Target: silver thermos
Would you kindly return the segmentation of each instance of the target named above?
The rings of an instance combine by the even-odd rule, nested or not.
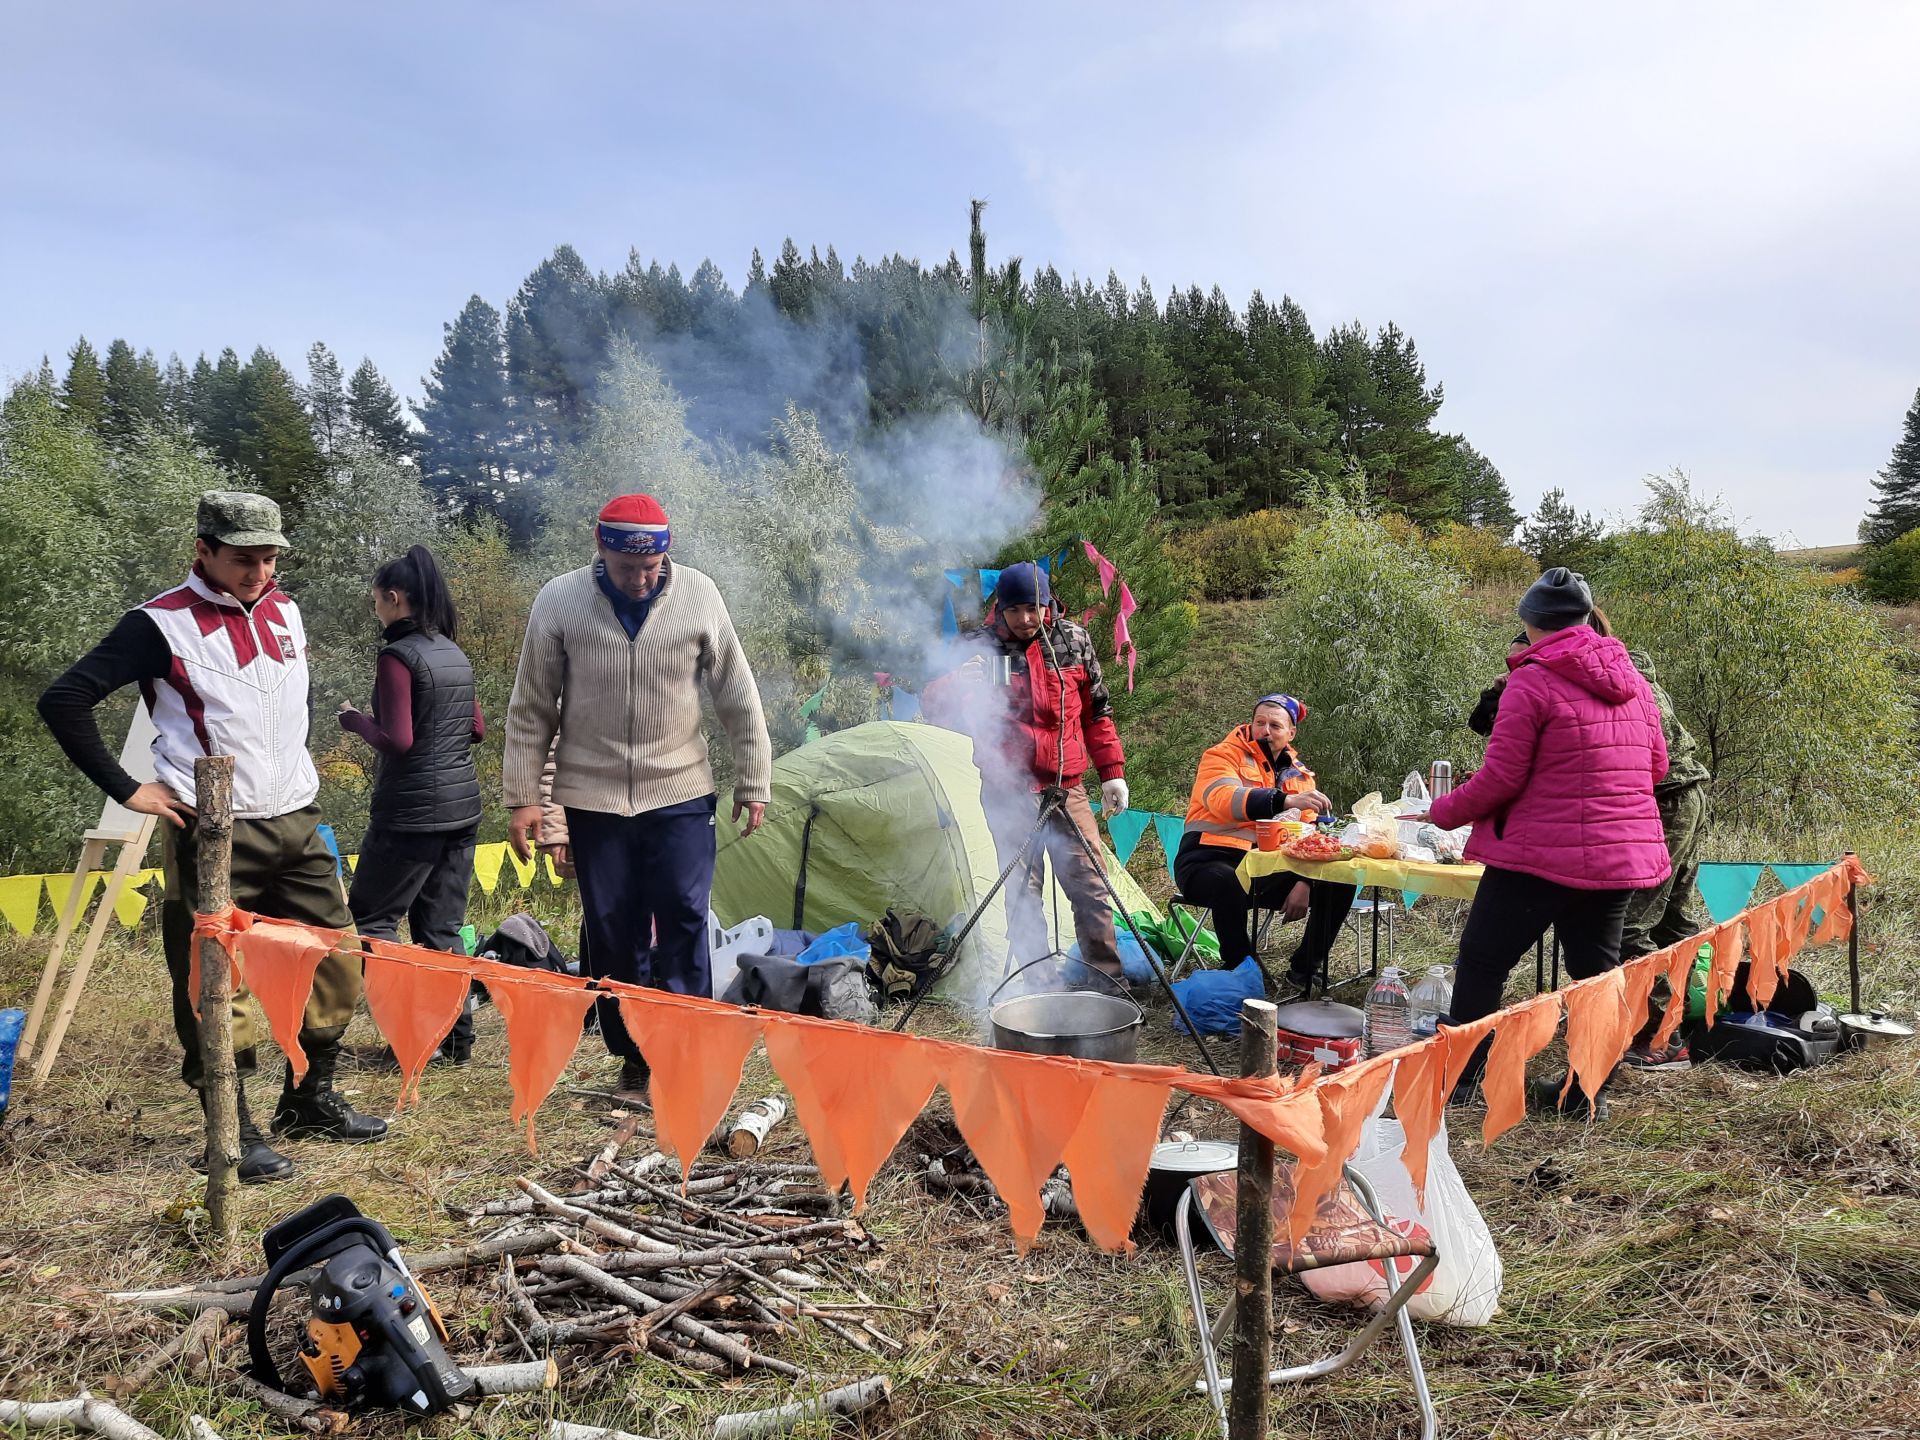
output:
[[[1453,776],[1451,762],[1444,760],[1432,761],[1428,786],[1430,799],[1436,799],[1451,792],[1453,788]]]

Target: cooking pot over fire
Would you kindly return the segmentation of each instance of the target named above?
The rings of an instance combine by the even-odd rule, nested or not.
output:
[[[1144,1022],[1144,1013],[1118,981],[1083,962],[1075,962],[1085,974],[1109,987],[1107,991],[1069,986],[1064,975],[1056,976],[1051,989],[1031,991],[1000,1000],[1001,992],[1026,970],[1061,957],[1045,956],[1021,966],[1006,976],[989,998],[988,1007],[994,1047],[1027,1053],[1131,1063],[1136,1059],[1138,1034]]]

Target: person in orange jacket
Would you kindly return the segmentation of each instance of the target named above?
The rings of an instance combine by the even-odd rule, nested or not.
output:
[[[1251,722],[1237,727],[1202,755],[1190,799],[1185,828],[1174,862],[1175,881],[1182,896],[1211,908],[1223,964],[1231,967],[1255,952],[1248,919],[1255,904],[1279,910],[1284,921],[1307,920],[1302,936],[1289,962],[1289,979],[1303,988],[1320,970],[1354,901],[1355,885],[1304,879],[1284,872],[1258,878],[1250,892],[1241,885],[1237,867],[1254,842],[1256,820],[1297,816],[1302,812],[1329,813],[1331,804],[1292,747],[1296,732],[1307,708],[1294,697],[1275,693],[1257,700]]]

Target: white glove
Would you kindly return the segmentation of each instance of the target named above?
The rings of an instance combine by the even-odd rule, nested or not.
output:
[[[1128,810],[1129,798],[1127,783],[1123,778],[1117,777],[1102,782],[1100,793],[1103,810],[1110,814]]]

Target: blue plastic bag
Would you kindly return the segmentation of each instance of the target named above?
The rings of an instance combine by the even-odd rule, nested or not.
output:
[[[1116,931],[1117,952],[1121,963],[1123,979],[1130,984],[1143,985],[1154,981],[1154,970],[1141,945],[1122,924]],[[1083,958],[1077,941],[1066,953],[1072,959],[1077,961]]]
[[[4,1115],[8,1105],[11,1079],[18,1043],[24,1028],[26,1012],[17,1008],[0,1009],[0,1116]]]
[[[1174,984],[1172,988],[1196,1026],[1204,1034],[1237,1035],[1241,1027],[1240,1006],[1248,998],[1265,998],[1264,978],[1257,962],[1249,957],[1233,970],[1202,969]],[[1173,1017],[1175,1030],[1188,1034],[1177,1010]]]
[[[848,922],[821,934],[796,957],[797,964],[809,965],[829,958],[843,956],[852,958],[864,966],[870,958],[870,945],[864,940],[859,922]]]

